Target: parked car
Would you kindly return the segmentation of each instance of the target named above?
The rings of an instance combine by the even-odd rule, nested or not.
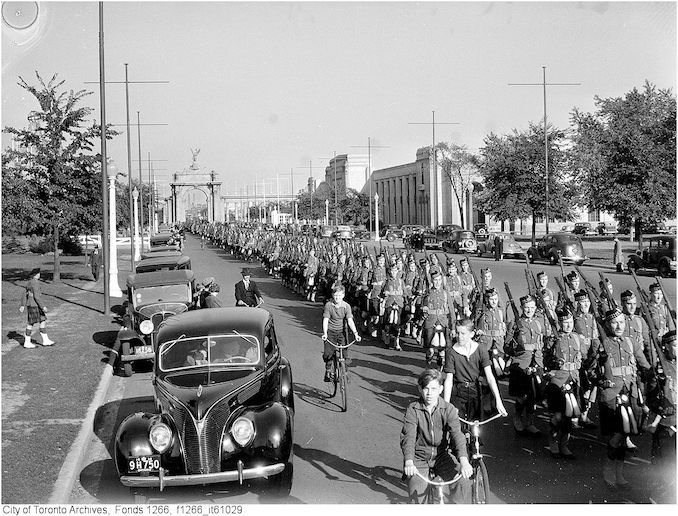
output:
[[[137,412],[125,418],[117,429],[114,454],[117,471],[122,484],[131,488],[137,501],[143,501],[147,490],[163,490],[168,487],[245,481],[257,478],[266,478],[277,495],[289,495],[293,480],[293,434],[294,402],[292,371],[289,361],[282,355],[271,314],[261,308],[227,307],[188,312],[168,319],[158,331],[153,384],[156,410],[146,412]]]
[[[458,229],[451,232],[447,238],[442,243],[442,248],[444,252],[459,253],[475,253],[477,250],[477,241],[474,232],[469,230]]]
[[[456,224],[444,224],[436,227],[435,233],[438,238],[442,241],[448,239],[453,231],[464,229],[462,227]]]
[[[394,241],[398,238],[404,238],[404,231],[397,225],[390,225],[386,225],[380,232],[380,237],[386,239],[390,242]]]
[[[441,249],[441,242],[431,228],[422,227],[410,234],[410,236],[405,239],[406,246],[422,252],[425,249]]]
[[[319,237],[324,238],[331,238],[333,235],[337,227],[328,225],[322,225],[320,229]]]
[[[618,230],[616,222],[607,222],[599,222],[596,228],[597,233],[600,235],[612,235],[617,234]]]
[[[664,222],[646,222],[641,224],[641,230],[643,234],[668,234],[668,230]]]
[[[353,231],[350,226],[346,225],[340,225],[335,227],[336,229],[333,234],[334,237],[340,239],[353,239],[355,235],[354,235]]]
[[[627,266],[629,270],[639,271],[640,269],[652,271],[653,274],[658,273],[664,277],[671,275],[676,275],[676,241],[674,236],[658,236],[656,237],[650,237],[647,241],[647,246],[637,254],[630,255],[627,261]]]
[[[478,242],[486,240],[488,237],[489,232],[488,227],[486,223],[479,223],[474,225],[474,231]]]
[[[158,247],[170,245],[178,245],[178,237],[171,232],[163,232],[150,236],[150,248],[152,249]]]
[[[569,224],[564,224],[560,229],[561,232],[573,232],[575,228],[575,225],[573,224],[567,223]]]
[[[426,227],[422,225],[418,225],[414,224],[416,225],[402,225],[401,229],[403,233],[403,239],[407,238],[408,237],[415,232],[426,229],[424,228]]]
[[[593,226],[592,222],[577,222],[572,232],[575,234],[585,236],[594,236],[598,234],[597,230]]]
[[[585,254],[581,239],[576,234],[560,232],[544,235],[537,243],[536,247],[530,247],[527,252],[527,256],[530,262],[538,260],[545,260],[552,264],[558,264],[558,255],[562,256],[562,261],[566,263],[574,263],[581,266],[587,258]]]
[[[478,256],[488,253],[494,256],[495,250],[495,237],[498,236],[503,239],[503,251],[502,256],[512,256],[517,258],[521,258],[524,256],[525,250],[517,243],[512,235],[508,233],[489,233],[487,238],[483,242],[478,242],[477,251]]]
[[[182,254],[171,254],[164,256],[155,256],[158,254],[165,254],[163,253],[151,253],[149,257],[144,258],[137,263],[135,270],[136,273],[143,273],[164,270],[191,270],[191,262],[190,257]]]
[[[149,255],[153,255],[156,253],[175,252],[181,254],[182,250],[178,244],[171,245],[159,245],[154,247],[150,247],[145,254]]]
[[[195,290],[194,273],[190,270],[172,270],[130,274],[127,279],[127,299],[124,304],[123,327],[118,333],[116,347],[120,350],[117,365],[122,369],[124,376],[131,376],[133,372],[133,361],[153,360],[156,347],[156,333],[160,324],[171,316],[184,312],[194,307],[194,294]]]
[[[181,256],[183,251],[176,249],[173,245],[172,248],[168,249],[158,250],[158,248],[141,254],[141,259],[143,260],[153,258],[167,257],[174,256]]]

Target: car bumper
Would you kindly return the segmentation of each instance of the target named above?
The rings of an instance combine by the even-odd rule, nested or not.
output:
[[[578,256],[574,257],[570,256],[566,257],[567,256],[561,256],[562,261],[565,263],[574,263],[583,262],[589,258],[586,256]]]
[[[159,476],[138,476],[124,475],[120,477],[121,483],[127,487],[150,488],[156,487],[162,490],[166,487],[177,486],[202,485],[237,481],[241,483],[245,480],[250,479],[267,477],[281,473],[285,469],[285,464],[279,463],[251,468],[245,469],[241,461],[238,461],[238,470],[206,474],[199,474],[177,475],[171,476],[164,474],[161,468]]]
[[[119,356],[122,362],[129,362],[143,360],[154,360],[155,356],[155,353],[151,352],[149,353],[144,353],[124,355]]]

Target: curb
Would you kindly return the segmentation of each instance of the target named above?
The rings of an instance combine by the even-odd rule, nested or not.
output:
[[[105,368],[94,396],[88,408],[86,415],[79,432],[68,453],[61,468],[49,499],[48,504],[67,504],[83,458],[88,448],[87,443],[92,435],[96,413],[104,398],[108,390],[113,374],[113,365],[109,362]]]

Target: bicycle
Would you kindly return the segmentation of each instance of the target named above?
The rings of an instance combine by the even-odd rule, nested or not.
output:
[[[349,381],[343,350],[346,349],[357,342],[357,338],[343,346],[335,344],[325,337],[323,337],[322,340],[329,343],[337,350],[334,355],[333,362],[333,380],[331,383],[331,390],[330,399],[336,396],[338,390],[340,391],[341,399],[341,406],[342,412],[346,412],[347,408],[347,403],[348,397],[347,392],[347,388]]]
[[[429,486],[426,494],[425,501],[428,503],[433,503],[444,504],[443,487],[453,484],[461,478],[461,474],[457,473],[450,481],[435,480],[440,477],[431,471],[429,473],[429,478],[424,477],[417,469],[414,474],[426,482]],[[437,488],[437,495],[433,496],[430,490],[433,486]]]
[[[484,425],[502,416],[497,414],[492,417],[483,421],[469,421],[459,417],[460,421],[469,427],[465,433],[467,437],[469,460],[473,469],[472,482],[472,504],[484,504],[488,503],[490,494],[490,487],[489,478],[480,448],[480,426]]]

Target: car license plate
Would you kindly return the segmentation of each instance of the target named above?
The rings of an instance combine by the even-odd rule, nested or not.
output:
[[[135,355],[136,354],[143,354],[152,353],[152,346],[148,345],[143,345],[145,346],[138,346],[134,348]]]
[[[151,456],[147,456],[133,457],[128,459],[128,470],[130,473],[145,472],[159,472],[160,466],[160,455],[153,455]]]

